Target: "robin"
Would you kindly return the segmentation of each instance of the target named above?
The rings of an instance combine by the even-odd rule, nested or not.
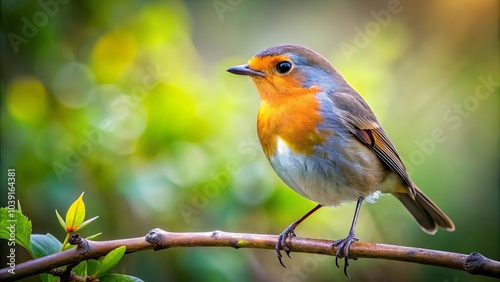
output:
[[[411,180],[397,151],[365,100],[350,86],[336,69],[321,55],[305,47],[294,45],[280,45],[263,50],[250,59],[247,64],[232,67],[226,70],[233,74],[250,76],[257,87],[261,100],[257,120],[258,136],[264,152],[272,167],[284,182],[295,191],[304,197],[318,203],[313,209],[287,227],[279,236],[275,247],[279,261],[284,266],[280,249],[290,257],[290,250],[286,243],[286,238],[296,236],[295,228],[309,216],[323,206],[335,207],[345,202],[358,201],[350,230],[346,238],[334,241],[331,247],[337,247],[336,256],[336,265],[341,257],[345,257],[344,272],[347,275],[349,245],[358,240],[355,234],[356,222],[361,205],[364,200],[376,199],[380,193],[389,193],[395,196],[408,210],[420,226],[422,230],[429,234],[435,234],[438,226],[450,232],[455,229],[454,224],[448,216],[421,191]]]

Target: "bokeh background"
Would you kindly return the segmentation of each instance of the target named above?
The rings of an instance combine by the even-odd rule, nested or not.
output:
[[[256,137],[255,120],[259,99],[250,79],[229,74],[225,70],[230,66],[246,62],[252,55],[269,46],[290,43],[308,46],[327,57],[371,106],[405,160],[414,181],[455,221],[457,231],[450,233],[442,231],[433,236],[425,235],[394,197],[382,197],[377,204],[363,204],[356,234],[363,241],[437,249],[467,254],[474,251],[500,260],[499,109],[499,2],[495,0],[467,1],[260,1],[238,0],[194,1],[48,1],[6,0],[1,2],[1,200],[5,206],[7,168],[17,169],[17,195],[27,216],[32,220],[34,233],[50,233],[63,240],[64,234],[55,217],[54,209],[64,212],[83,190],[88,218],[99,215],[99,219],[81,231],[83,237],[102,231],[101,240],[142,236],[155,226],[170,231],[223,231],[276,234],[315,205],[286,187],[267,164]],[[351,280],[346,279],[331,257],[295,253],[292,260],[285,258],[286,269],[280,266],[272,250],[216,248],[186,248],[128,254],[115,270],[152,281],[493,281],[452,270],[384,260],[360,259],[350,265]],[[355,206],[348,204],[336,209],[322,209],[298,228],[298,236],[336,239],[346,237]]]

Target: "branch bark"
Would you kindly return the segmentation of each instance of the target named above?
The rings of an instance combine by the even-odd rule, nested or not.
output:
[[[236,249],[243,248],[274,249],[278,236],[257,234],[231,233],[222,231],[182,233],[169,232],[158,229],[153,229],[144,237],[106,241],[85,241],[75,248],[44,257],[31,260],[16,265],[15,274],[8,273],[9,268],[0,269],[0,281],[12,281],[42,273],[46,273],[55,268],[91,259],[96,259],[121,246],[126,246],[128,253],[153,249],[158,250],[175,247],[232,247]],[[394,260],[431,265],[464,271],[474,274],[500,278],[500,262],[485,257],[478,253],[473,253],[469,255],[433,250],[400,246],[372,243],[354,242],[349,249],[349,258],[370,258]],[[314,253],[334,256],[337,248],[330,248],[332,241],[294,237],[286,240],[292,252]]]

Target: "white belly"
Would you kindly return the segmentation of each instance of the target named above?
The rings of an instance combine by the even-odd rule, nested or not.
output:
[[[277,138],[277,146],[276,155],[270,158],[271,165],[283,181],[295,191],[304,197],[325,206],[337,206],[344,202],[355,201],[361,196],[366,197],[373,193],[372,198],[376,197],[379,193],[373,189],[368,192],[365,186],[363,190],[356,187],[351,187],[345,177],[341,172],[340,163],[342,160],[328,159],[294,153],[281,138]],[[353,168],[359,167],[363,167],[359,164],[352,164]],[[363,160],[363,163],[372,161],[372,159]]]

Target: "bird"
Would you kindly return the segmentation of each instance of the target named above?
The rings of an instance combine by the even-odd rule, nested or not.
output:
[[[284,268],[281,249],[291,258],[290,249],[286,244],[286,238],[297,236],[295,232],[296,227],[312,214],[322,207],[336,207],[347,202],[356,202],[354,217],[347,237],[332,242],[330,248],[337,247],[335,263],[339,268],[338,259],[344,258],[344,274],[349,277],[347,270],[349,263],[349,248],[353,242],[358,241],[355,232],[356,223],[361,205],[364,200],[375,200],[380,193],[389,193],[396,197],[410,213],[423,231],[431,235],[436,233],[438,227],[454,232],[455,226],[451,219],[411,180],[398,152],[367,103],[362,97],[343,77],[328,60],[313,50],[297,45],[280,45],[267,48],[254,55],[246,64],[234,66],[226,70],[232,74],[249,76],[253,81],[261,98],[257,116],[257,133],[264,153],[272,167],[285,184],[302,196],[318,204],[315,207],[290,225],[279,235],[275,248],[279,261]]]

